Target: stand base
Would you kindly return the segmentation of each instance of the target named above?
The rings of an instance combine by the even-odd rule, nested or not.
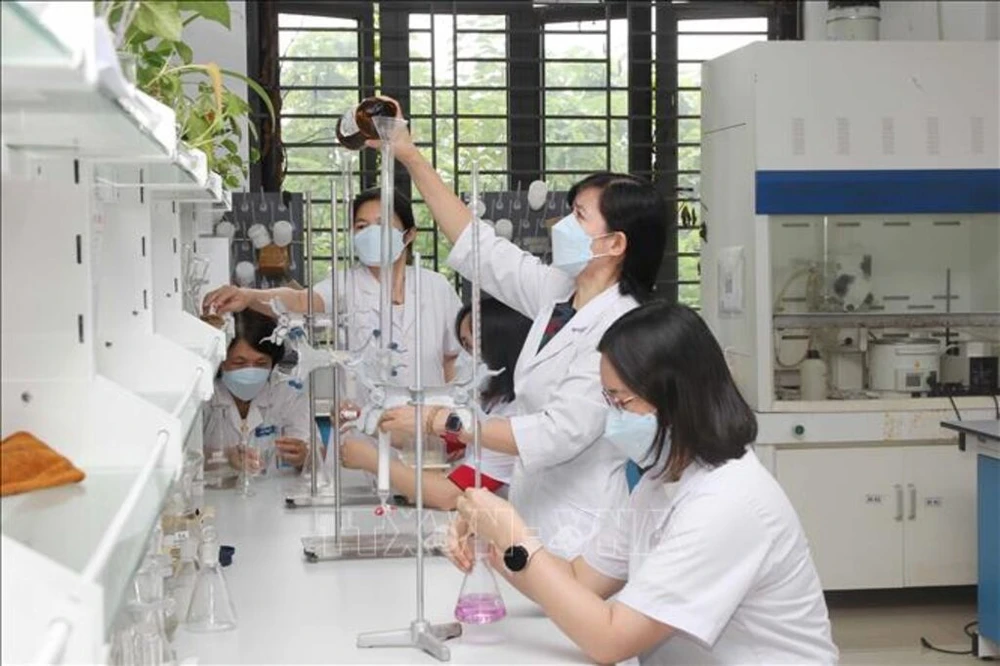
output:
[[[440,661],[450,661],[450,650],[443,642],[462,635],[462,625],[456,622],[441,624],[431,624],[425,621],[413,621],[409,629],[383,631],[360,634],[357,640],[357,647],[362,648],[393,647],[411,647],[424,651]]]
[[[356,534],[342,535],[339,541],[333,536],[306,536],[301,539],[306,560],[313,563],[323,561],[415,557],[418,547],[415,535],[409,534]],[[438,548],[428,547],[425,543],[423,552],[427,556],[438,556],[443,554]]]
[[[335,495],[322,492],[312,497],[307,490],[297,494],[286,496],[285,501],[285,507],[289,509],[316,507],[336,507]],[[375,494],[359,489],[356,493],[344,492],[341,497],[341,506],[377,506],[380,502]]]

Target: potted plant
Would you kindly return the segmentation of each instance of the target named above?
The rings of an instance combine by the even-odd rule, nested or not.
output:
[[[256,139],[257,129],[249,118],[249,103],[224,85],[224,77],[239,79],[263,100],[273,123],[275,115],[272,103],[267,93],[258,83],[239,73],[222,69],[215,63],[194,63],[192,49],[182,38],[183,27],[196,20],[209,20],[230,29],[230,12],[227,0],[184,1],[180,0],[97,0],[96,7],[99,14],[105,17],[115,38],[123,68],[139,89],[174,110],[177,117],[179,138],[192,148],[206,153],[209,169],[219,174],[225,186],[232,189],[238,188],[248,171],[248,165],[258,159],[259,151],[251,144],[248,163],[238,153],[243,131],[241,123],[245,118],[251,135]]]

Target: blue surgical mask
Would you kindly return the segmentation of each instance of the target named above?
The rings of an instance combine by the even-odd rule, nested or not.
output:
[[[587,265],[590,261],[600,255],[594,255],[591,246],[593,241],[604,236],[593,237],[589,236],[579,223],[574,214],[571,213],[554,225],[551,230],[552,238],[552,265],[575,278]]]
[[[354,246],[358,259],[368,267],[378,267],[381,263],[381,225],[372,224],[354,233]],[[403,233],[394,227],[390,227],[391,241],[391,258],[394,263],[401,255],[405,246]]]
[[[604,436],[612,442],[617,449],[642,468],[648,467],[656,461],[652,446],[658,427],[658,422],[655,413],[640,414],[612,408],[607,410]],[[669,456],[670,438],[668,430],[662,453],[663,457]]]
[[[223,371],[222,376],[223,383],[233,396],[241,400],[249,402],[257,396],[268,381],[271,370],[263,368],[243,368],[238,370]]]

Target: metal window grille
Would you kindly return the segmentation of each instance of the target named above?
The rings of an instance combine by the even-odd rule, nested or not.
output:
[[[266,19],[250,19],[247,29],[263,31],[264,55],[249,58],[279,71],[260,71],[261,78],[277,80],[281,97],[280,130],[287,168],[282,175],[274,162],[253,181],[254,186],[312,192],[314,204],[316,280],[329,270],[329,176],[336,175],[334,127],[340,114],[361,98],[379,91],[397,98],[408,111],[415,140],[442,175],[458,192],[467,191],[470,158],[479,158],[484,190],[525,188],[535,178],[545,178],[552,189],[562,190],[594,170],[626,171],[653,179],[677,209],[656,291],[660,297],[697,306],[699,298],[700,63],[755,40],[797,37],[801,32],[797,3],[774,0],[613,1],[546,4],[528,0],[416,2],[284,2],[256,4],[277,15],[269,22],[278,39],[268,38]],[[419,230],[417,244],[430,267],[441,270],[448,248],[422,201],[414,201]],[[358,186],[376,185],[377,157],[365,150]],[[400,168],[402,190],[411,191]]]

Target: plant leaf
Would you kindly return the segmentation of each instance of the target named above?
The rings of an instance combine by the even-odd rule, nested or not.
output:
[[[232,153],[238,153],[239,149],[238,145],[231,139],[226,139],[221,142],[221,146],[225,147],[228,150]]]
[[[145,33],[173,42],[180,41],[182,37],[182,25],[179,9],[176,0],[158,0],[154,2],[141,2],[135,16],[134,23],[137,29]]]
[[[276,117],[274,108],[269,95],[260,84],[244,75],[231,70],[223,69],[221,72],[227,76],[239,79],[243,81],[261,98],[269,112],[272,123]]]
[[[189,11],[197,13],[207,20],[219,23],[229,30],[231,27],[231,18],[229,6],[227,0],[204,0],[200,1],[186,0],[182,0],[178,3],[181,11]]]
[[[193,59],[193,52],[190,46],[182,41],[179,41],[174,44],[177,53],[185,64],[190,64]]]

